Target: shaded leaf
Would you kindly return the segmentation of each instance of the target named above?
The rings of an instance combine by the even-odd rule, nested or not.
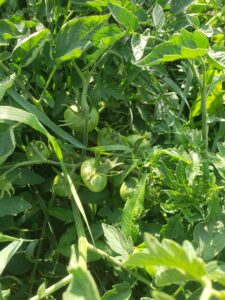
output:
[[[9,197],[11,196],[3,196],[0,200],[0,217],[4,217],[5,216],[10,215],[14,216],[32,207],[30,203],[29,203],[23,199],[17,196]]]

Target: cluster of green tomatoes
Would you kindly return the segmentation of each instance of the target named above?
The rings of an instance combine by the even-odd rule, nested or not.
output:
[[[109,160],[102,161],[99,157],[95,158],[91,157],[86,159],[81,163],[80,170],[80,176],[74,172],[69,173],[74,184],[78,190],[81,185],[81,179],[86,187],[91,191],[95,193],[100,192],[106,188],[108,179],[108,173],[113,167]],[[77,105],[71,105],[65,110],[64,114],[64,118],[65,124],[69,127],[76,133],[83,133],[84,126],[85,126],[83,114]],[[27,158],[31,161],[48,160],[51,154],[51,152],[47,146],[44,141],[36,141],[34,140],[28,144],[26,150],[26,154]],[[56,195],[60,197],[70,197],[71,195],[68,182],[63,173],[58,173],[53,180],[52,188],[52,192]],[[131,177],[124,181],[120,187],[120,194],[121,198],[125,201],[134,193],[137,183],[137,179]],[[88,129],[89,132],[96,128],[99,121],[99,114],[96,108],[91,108],[89,112]]]

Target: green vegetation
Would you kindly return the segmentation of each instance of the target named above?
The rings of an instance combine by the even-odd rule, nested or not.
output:
[[[0,0],[0,238],[0,299],[17,300],[59,299],[72,300],[212,300],[225,299],[225,138],[225,35],[225,0],[46,0]]]

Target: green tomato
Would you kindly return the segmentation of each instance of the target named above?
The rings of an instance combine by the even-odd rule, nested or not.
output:
[[[52,190],[52,192],[56,195],[60,197],[69,197],[71,194],[71,192],[68,181],[67,180],[64,175],[64,173],[61,173],[56,175],[53,181]],[[80,177],[76,174],[70,174],[72,180],[77,190],[79,189],[80,185]]]
[[[50,151],[46,145],[43,141],[35,141],[35,140],[28,144],[26,151],[26,155],[28,159],[28,160],[33,161],[43,159],[47,159],[50,155]]]
[[[105,188],[107,184],[107,178],[106,174],[98,172],[97,167],[96,160],[93,158],[91,158],[84,161],[81,166],[81,176],[83,181],[87,188],[93,192],[100,192],[105,189]]]
[[[64,115],[64,120],[66,125],[76,132],[81,133],[83,133],[85,122],[84,115],[80,108],[76,105],[71,105],[65,110]],[[88,130],[89,132],[96,128],[98,124],[99,120],[99,115],[97,110],[93,107],[92,107],[89,112],[88,126]]]
[[[122,199],[122,200],[126,201],[136,192],[137,186],[137,179],[133,177],[131,177],[122,183],[122,184],[120,188],[120,196]]]

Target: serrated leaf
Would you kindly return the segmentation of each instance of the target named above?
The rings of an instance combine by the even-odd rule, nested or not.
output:
[[[147,28],[143,34],[138,33],[134,33],[131,40],[131,45],[134,57],[136,61],[140,60],[144,53],[145,48],[147,44],[150,34],[150,30],[148,29]]]
[[[159,29],[164,25],[165,21],[165,15],[162,7],[158,4],[156,4],[153,10],[152,15],[153,21],[156,28]]]
[[[79,58],[82,54],[90,45],[90,41],[93,35],[108,18],[108,15],[104,15],[100,16],[90,16],[78,18],[73,19],[63,25],[59,33],[56,38],[56,61],[61,62],[66,61],[72,59]]]
[[[134,14],[124,7],[120,6],[111,2],[108,5],[108,6],[114,18],[117,22],[125,27],[128,31],[128,32],[132,34],[137,28],[139,24],[138,23],[138,19]]]
[[[120,231],[116,228],[110,225],[104,224],[102,224],[102,226],[104,234],[106,241],[109,246],[115,253],[119,254],[124,258],[125,258],[132,252],[133,246],[132,241],[128,238]]]
[[[108,291],[102,296],[101,300],[129,300],[131,296],[132,292],[131,287],[128,283],[124,282],[124,283],[113,285],[113,289]]]
[[[3,196],[0,200],[0,217],[9,216],[7,215],[12,215],[14,216],[32,207],[30,203],[29,203],[23,199],[17,196],[9,197],[11,196]]]
[[[18,241],[15,241],[11,243],[0,251],[0,275],[1,275],[5,268],[8,263],[13,256],[17,251],[21,245],[22,244],[22,240]]]
[[[204,262],[197,256],[192,245],[187,241],[184,242],[182,246],[175,242],[171,240],[165,239],[161,243],[153,236],[149,234],[145,234],[145,240],[147,248],[141,251],[137,251],[132,254],[125,263],[126,265],[135,267],[140,266],[144,266],[148,267],[150,265],[161,266],[169,268],[174,268],[190,276],[194,279],[201,282],[206,273],[205,266]]]
[[[63,294],[63,300],[100,300],[100,296],[94,280],[91,274],[88,270],[84,270],[84,269],[78,266],[72,270],[72,280],[67,289]]]
[[[37,57],[47,40],[49,40],[50,35],[50,31],[48,29],[44,28],[26,37],[19,41],[13,51],[12,56],[13,60],[17,63],[18,63],[22,66],[26,66],[33,62],[33,60]]]
[[[122,231],[123,231],[128,238],[130,236],[135,240],[137,237],[139,229],[138,228],[138,224],[136,224],[136,219],[141,215],[143,208],[145,193],[145,189],[147,177],[147,175],[143,175],[140,179],[137,184],[137,186],[135,189],[135,193],[127,200],[125,205],[123,209],[121,220]]]

